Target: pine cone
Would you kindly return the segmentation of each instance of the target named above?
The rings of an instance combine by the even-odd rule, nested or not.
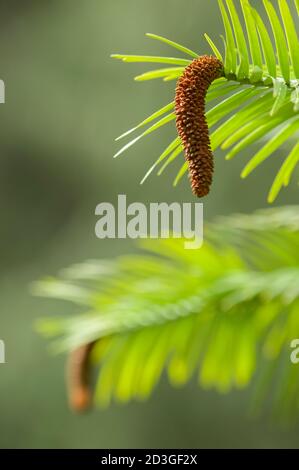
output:
[[[178,133],[182,141],[185,152],[185,157],[188,162],[189,168],[189,175],[193,192],[197,197],[202,197],[208,194],[211,186],[214,166],[212,153],[210,143],[209,131],[205,115],[205,99],[208,88],[214,80],[221,77],[223,73],[223,63],[214,56],[202,56],[197,59],[194,59],[191,64],[187,66],[177,83],[176,90],[175,102],[176,124]]]

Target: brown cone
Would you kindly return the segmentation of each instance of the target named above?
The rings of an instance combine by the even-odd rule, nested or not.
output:
[[[189,175],[193,192],[197,197],[202,197],[208,194],[211,186],[214,166],[212,153],[210,143],[209,131],[205,115],[205,99],[208,88],[214,80],[221,77],[223,73],[223,63],[214,56],[202,56],[193,60],[190,65],[186,67],[176,86],[175,107],[177,131],[182,141],[185,152],[185,157],[188,162],[189,168]]]
[[[90,344],[84,345],[70,353],[68,361],[67,374],[68,389],[69,395],[69,404],[72,410],[76,412],[84,412],[90,407],[91,403],[90,374],[90,355],[94,343],[88,343]]]

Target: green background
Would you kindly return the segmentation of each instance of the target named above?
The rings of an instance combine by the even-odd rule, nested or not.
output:
[[[166,83],[159,81],[134,83],[132,76],[150,69],[151,65],[123,64],[108,57],[112,52],[175,55],[167,46],[146,38],[143,33],[151,32],[168,37],[202,53],[209,53],[209,48],[202,37],[205,31],[221,46],[219,36],[223,31],[216,0],[52,0],[2,1],[0,5],[0,75],[6,86],[6,104],[0,106],[0,231],[1,235],[0,292],[0,338],[5,341],[7,363],[0,366],[0,447],[73,447],[97,447],[104,448],[127,447],[297,447],[299,430],[285,428],[264,415],[258,418],[249,417],[249,391],[222,396],[201,391],[194,382],[179,390],[171,389],[164,379],[148,403],[133,403],[127,406],[114,405],[106,411],[95,410],[85,416],[76,416],[68,410],[64,384],[64,356],[50,356],[47,343],[34,332],[33,323],[39,316],[72,312],[72,306],[62,302],[35,298],[30,295],[30,283],[43,276],[56,274],[64,266],[90,258],[107,257],[135,251],[135,244],[127,240],[99,241],[94,234],[96,204],[105,201],[116,202],[117,194],[127,194],[128,202],[194,201],[186,178],[175,190],[171,184],[179,162],[161,177],[153,176],[141,187],[139,182],[150,165],[167,144],[174,131],[172,126],[141,142],[117,160],[111,158],[120,146],[113,139],[171,99],[174,92],[174,82]],[[240,171],[251,154],[250,149],[232,162],[225,162],[221,151],[216,154],[216,171],[212,192],[204,201],[205,221],[217,215],[252,211],[266,206],[266,194],[284,154],[277,154],[245,181],[240,181]],[[279,196],[278,205],[297,202],[297,186],[293,184]]]

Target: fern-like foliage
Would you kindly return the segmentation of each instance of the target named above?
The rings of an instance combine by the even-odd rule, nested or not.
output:
[[[251,6],[249,0],[239,0],[242,15],[237,11],[235,0],[218,0],[225,31],[225,37],[221,36],[224,46],[223,55],[207,33],[205,36],[214,53],[224,64],[224,76],[213,83],[207,94],[208,111],[207,116],[211,137],[212,150],[220,148],[226,151],[226,159],[230,160],[241,153],[246,147],[252,148],[252,157],[243,170],[241,176],[245,178],[280,147],[287,144],[290,148],[269,192],[268,201],[273,202],[283,186],[287,186],[299,159],[299,145],[297,141],[299,126],[299,45],[296,27],[299,13],[298,0],[289,1],[283,0],[263,0],[267,21],[262,18],[261,13]],[[166,82],[178,79],[187,65],[200,54],[166,38],[153,34],[147,34],[148,37],[162,42],[184,54],[185,58],[127,55],[115,54],[111,56],[126,62],[134,62],[166,64],[166,67],[148,71],[135,77],[136,82],[161,78]],[[139,140],[175,120],[173,101],[155,112],[116,140],[121,139],[136,131],[142,131],[138,136],[124,145],[115,155],[116,158]],[[143,178],[142,183],[156,169],[161,175],[169,164],[181,156],[183,149],[180,138],[176,136],[156,160]],[[188,171],[186,161],[181,167],[174,181],[175,186]],[[260,146],[257,152],[255,145]]]
[[[290,362],[290,341],[299,336],[299,206],[261,211],[249,216],[238,215],[219,219],[208,226],[203,247],[198,250],[185,250],[182,239],[142,240],[143,253],[110,261],[90,261],[64,270],[58,279],[47,279],[36,284],[35,291],[38,295],[65,299],[79,305],[83,313],[70,317],[53,317],[40,320],[38,324],[39,331],[50,337],[56,337],[53,346],[60,351],[68,351],[92,341],[97,341],[93,358],[100,366],[95,398],[102,405],[109,404],[112,398],[124,403],[135,398],[145,400],[153,390],[165,369],[172,385],[183,385],[195,375],[203,388],[214,387],[223,393],[234,387],[246,387],[255,375],[262,380],[257,388],[259,400],[265,392],[268,402],[271,396],[275,405],[279,399],[280,410],[291,415],[299,410],[299,369]]]

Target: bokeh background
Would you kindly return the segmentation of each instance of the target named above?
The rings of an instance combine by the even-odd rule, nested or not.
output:
[[[164,379],[149,402],[120,406],[115,405],[104,411],[96,410],[84,416],[75,416],[68,410],[64,384],[64,356],[50,356],[46,341],[34,333],[34,320],[44,315],[72,312],[71,306],[62,302],[35,298],[30,295],[30,283],[44,276],[53,275],[64,266],[90,258],[109,257],[134,251],[137,247],[129,240],[99,241],[94,234],[96,204],[105,201],[116,202],[117,194],[127,194],[129,202],[193,201],[186,178],[176,190],[170,185],[176,170],[175,166],[159,178],[154,175],[141,187],[139,182],[150,165],[168,142],[173,130],[166,128],[154,137],[146,139],[115,161],[111,156],[119,148],[113,139],[162,105],[173,95],[174,83],[152,82],[134,83],[133,76],[152,67],[135,64],[126,64],[110,59],[109,53],[174,54],[164,45],[146,38],[143,33],[151,32],[166,36],[202,53],[210,52],[202,36],[205,31],[216,40],[223,30],[216,0],[118,0],[25,0],[0,0],[0,75],[6,85],[6,104],[0,106],[0,231],[1,235],[0,292],[0,338],[6,342],[6,365],[0,365],[0,448],[38,448],[195,447],[297,447],[299,430],[285,428],[265,416],[254,419],[248,416],[249,391],[225,396],[200,391],[194,382],[180,390],[171,389]],[[266,194],[283,156],[278,153],[245,181],[240,181],[239,172],[250,155],[250,151],[234,162],[225,162],[221,151],[216,154],[216,174],[212,193],[204,202],[205,220],[238,211],[246,213],[266,206]],[[278,205],[298,202],[297,186],[293,184],[279,196]]]

